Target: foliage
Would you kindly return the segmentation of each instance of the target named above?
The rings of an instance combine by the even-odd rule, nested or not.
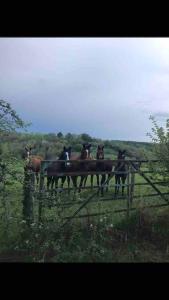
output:
[[[97,222],[93,220],[90,223],[88,219],[82,223],[70,224],[63,229],[60,228],[61,214],[57,208],[45,209],[46,219],[43,219],[43,224],[38,224],[36,219],[32,222],[30,228],[25,224],[25,220],[23,220],[22,209],[23,194],[21,195],[23,187],[22,183],[24,178],[23,169],[23,162],[21,158],[24,147],[29,144],[34,146],[34,154],[45,156],[46,155],[56,158],[64,146],[72,146],[72,151],[76,151],[79,153],[83,142],[91,142],[92,146],[92,154],[95,158],[96,149],[98,144],[105,144],[105,157],[113,158],[117,157],[117,151],[122,148],[127,150],[128,157],[131,158],[135,157],[139,158],[143,150],[152,154],[151,144],[147,143],[116,141],[106,141],[94,138],[85,133],[77,135],[69,133],[65,136],[61,133],[56,134],[52,133],[47,134],[33,133],[20,133],[13,131],[19,127],[23,128],[24,124],[12,109],[8,103],[3,112],[7,114],[2,117],[2,126],[1,130],[9,136],[2,135],[0,142],[0,198],[2,206],[1,208],[0,229],[0,250],[2,258],[2,250],[6,251],[10,250],[17,254],[20,259],[22,253],[24,253],[23,261],[36,261],[40,262],[49,261],[65,262],[72,261],[89,261],[93,262],[100,261],[116,261],[120,260],[118,256],[117,249],[122,249],[126,245],[126,260],[134,260],[133,255],[137,250],[133,243],[132,239],[126,244],[126,230],[112,224],[112,218],[101,218]],[[6,117],[10,111],[14,119]],[[12,208],[10,213],[8,203]],[[35,207],[37,198],[34,197]],[[52,221],[48,220],[52,215]],[[4,106],[6,102],[1,102]],[[55,217],[51,214],[55,214]]]
[[[169,170],[169,119],[166,120],[165,128],[162,128],[164,127],[158,125],[157,122],[153,116],[150,116],[150,120],[152,121],[153,125],[152,129],[151,127],[152,132],[147,134],[152,140],[153,144],[153,149],[154,155],[157,160],[159,160],[159,163],[155,164],[154,165],[153,167],[151,164],[151,169],[155,169],[153,170],[159,173],[159,172],[162,174],[164,179],[169,180],[168,176],[167,174]]]
[[[62,132],[59,132],[57,135],[58,138],[62,138],[63,136]]]
[[[4,100],[0,100],[0,133],[4,133],[14,131],[18,128],[24,128],[30,124],[26,124],[18,115],[14,109],[12,109],[11,104]]]

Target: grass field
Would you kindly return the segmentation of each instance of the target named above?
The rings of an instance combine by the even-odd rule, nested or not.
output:
[[[38,200],[35,193],[34,202],[34,219],[29,229],[22,218],[22,212],[23,190],[22,182],[16,182],[8,186],[5,196],[1,194],[0,244],[0,261],[29,261],[42,262],[46,261],[59,262],[124,262],[169,261],[169,244],[168,235],[169,229],[168,214],[169,210],[168,207],[149,209],[142,208],[143,206],[161,204],[166,202],[158,197],[146,198],[145,194],[156,193],[149,185],[145,186],[141,185],[135,186],[134,195],[139,197],[133,201],[132,207],[136,207],[136,211],[131,211],[128,219],[125,212],[117,213],[113,213],[114,210],[122,209],[126,209],[127,205],[127,199],[109,199],[114,197],[114,187],[110,187],[114,182],[114,177],[110,183],[109,191],[104,194],[104,198],[97,195],[80,211],[79,215],[87,215],[86,217],[74,219],[64,227],[60,229],[60,224],[66,221],[64,218],[72,215],[78,208],[94,191],[92,190],[84,190],[74,198],[73,192],[68,195],[67,191],[58,194],[53,199],[44,193],[42,216],[42,223],[38,225]],[[135,183],[144,183],[145,181],[138,173],[135,178]],[[160,192],[168,192],[168,187],[160,186]],[[94,216],[89,216],[89,214],[98,214],[104,212],[109,214]],[[90,185],[90,176],[88,176],[87,185]],[[52,205],[50,209],[48,206],[52,199]],[[94,178],[94,184],[96,184],[96,175]],[[125,196],[128,191],[125,187]]]

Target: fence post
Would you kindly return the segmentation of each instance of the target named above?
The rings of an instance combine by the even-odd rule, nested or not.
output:
[[[127,169],[127,212],[126,210],[127,214],[127,219],[129,217],[130,211],[130,203],[131,199],[130,188],[130,167],[128,164]]]
[[[135,179],[135,173],[132,172],[131,174],[131,178],[130,193],[130,197],[131,207],[132,205],[134,194]],[[133,171],[133,168],[130,170]]]
[[[29,226],[32,221],[33,221],[33,196],[34,188],[35,176],[33,172],[28,170],[25,167],[24,175],[24,179],[23,190],[24,194],[23,201],[23,217],[26,221]]]

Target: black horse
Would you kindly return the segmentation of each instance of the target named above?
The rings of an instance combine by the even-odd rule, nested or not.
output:
[[[51,163],[47,168],[47,189],[48,191],[51,184],[51,188],[53,191],[53,187],[55,183],[55,189],[59,188],[58,187],[58,183],[59,177],[61,180],[61,187],[62,189],[66,179],[66,177],[67,177],[68,186],[68,190],[69,192],[70,178],[69,176],[59,176],[55,175],[57,173],[61,173],[65,171],[66,171],[67,165],[68,167],[70,163],[68,161],[70,160],[71,156],[71,147],[68,147],[68,148],[64,146],[63,150],[60,155],[57,161]],[[60,160],[64,160],[66,162],[59,162]]]
[[[125,161],[126,150],[120,151],[122,150],[119,150],[117,159],[120,160],[122,160],[117,163],[117,164],[114,169],[114,171],[118,173],[117,174],[115,173],[115,194],[116,196],[119,192],[119,189],[122,181],[123,186],[122,187],[122,197],[124,194],[124,186],[127,176],[126,171],[127,173],[126,163],[125,165],[124,159]]]

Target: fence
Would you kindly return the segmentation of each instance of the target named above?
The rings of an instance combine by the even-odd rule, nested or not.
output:
[[[131,212],[137,208],[133,207],[132,208],[133,200],[139,198],[139,196],[134,194],[135,187],[138,186],[145,186],[143,185],[151,186],[157,193],[143,195],[146,197],[153,197],[160,196],[164,203],[157,205],[150,205],[145,207],[150,208],[169,206],[169,201],[167,197],[169,194],[168,192],[161,192],[157,185],[162,184],[166,184],[167,185],[166,181],[154,181],[146,175],[155,172],[152,170],[148,170],[142,169],[142,166],[148,163],[155,164],[160,162],[157,160],[107,160],[70,160],[66,166],[67,162],[59,160],[61,161],[41,161],[40,181],[39,188],[38,192],[33,193],[30,187],[35,180],[30,176],[28,180],[27,174],[25,174],[25,180],[27,188],[24,187],[24,191],[25,199],[23,207],[23,211],[24,215],[27,219],[31,219],[33,214],[32,203],[33,203],[32,198],[35,193],[38,200],[38,217],[39,221],[42,221],[42,210],[44,206],[44,199],[46,196],[47,189],[45,189],[45,177],[52,176],[60,177],[67,176],[73,177],[76,176],[99,175],[110,175],[100,187],[96,186],[93,186],[93,189],[97,189],[94,192],[91,190],[91,195],[86,199],[82,202],[76,201],[71,201],[62,204],[65,208],[72,205],[80,205],[71,216],[65,217],[66,221],[64,222],[63,227],[68,222],[74,218],[80,218],[88,216],[86,215],[79,215],[79,213],[89,202],[93,203],[92,199],[98,195],[98,190],[103,189],[111,179],[114,175],[121,174],[126,174],[126,181],[128,182],[123,185],[127,188],[127,193],[125,197],[116,196],[109,198],[102,198],[101,201],[110,201],[118,199],[127,199],[127,204],[125,209],[119,209],[109,212],[98,213],[101,214],[106,214],[120,212],[126,212],[127,218]],[[107,162],[112,165],[112,171],[100,171],[96,169],[96,171],[90,171],[90,165],[99,163],[99,166],[103,165]],[[114,170],[113,169],[117,164],[122,163],[127,168],[123,172],[118,169]],[[146,181],[143,183],[135,182],[135,174],[139,174]],[[74,186],[70,188],[63,188],[63,192],[67,190],[71,191],[72,189],[75,192]],[[80,166],[77,172],[71,169],[72,164],[76,170],[76,165]],[[85,187],[82,187],[82,189],[91,189],[89,185]],[[110,186],[110,188],[118,186],[115,184]],[[95,216],[99,214],[92,214],[89,216]],[[57,188],[53,190],[57,193]],[[32,183],[28,185],[28,181]],[[86,165],[88,166],[86,171]]]

